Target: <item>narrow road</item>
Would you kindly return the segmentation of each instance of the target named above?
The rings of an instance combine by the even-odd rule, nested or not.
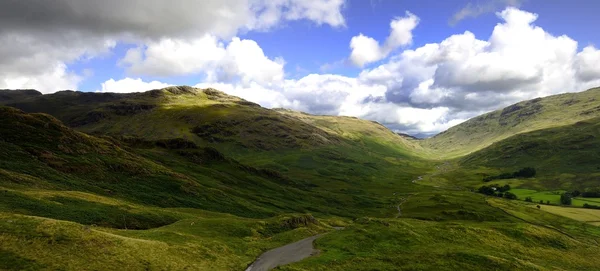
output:
[[[402,215],[401,206],[401,205],[407,201],[408,201],[408,199],[413,195],[410,195],[405,198],[400,199],[403,200],[397,205],[397,209],[398,213],[396,216],[396,218],[400,217]]]
[[[318,253],[318,250],[314,249],[313,245],[313,241],[323,235],[321,234],[306,238],[296,242],[277,248],[268,251],[259,256],[260,257],[245,270],[248,271],[267,271],[279,266],[284,265],[302,260]]]

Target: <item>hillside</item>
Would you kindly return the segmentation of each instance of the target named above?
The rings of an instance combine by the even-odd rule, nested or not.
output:
[[[30,112],[43,112],[55,116],[69,126],[79,131],[91,134],[118,138],[125,137],[129,141],[182,139],[202,147],[215,148],[226,156],[252,167],[274,171],[294,180],[300,180],[307,185],[316,189],[352,195],[352,201],[363,202],[364,206],[371,206],[373,202],[381,202],[380,194],[400,186],[403,190],[413,191],[421,188],[409,182],[427,168],[433,167],[430,162],[417,157],[419,146],[407,139],[396,135],[383,126],[354,118],[327,118],[267,109],[213,89],[199,89],[181,86],[130,94],[90,93],[67,91],[27,98],[6,104]],[[151,155],[153,160],[164,157],[141,149],[139,153]],[[343,122],[333,129],[326,119]],[[321,122],[308,121],[312,118]]]
[[[579,221],[554,214],[565,211],[553,208],[551,213],[524,202],[489,197],[467,190],[482,185],[481,174],[494,174],[533,165],[541,172],[535,179],[504,181],[518,189],[568,189],[594,185],[598,161],[596,136],[600,128],[600,117],[565,126],[522,133],[507,138],[471,154],[454,160],[428,159],[436,154],[419,140],[396,134],[378,123],[349,117],[319,116],[281,109],[271,110],[215,90],[174,87],[142,93],[122,94],[86,93],[67,91],[46,95],[31,91],[0,91],[1,103],[20,108],[0,106],[0,229],[0,269],[58,269],[71,270],[118,269],[124,266],[132,270],[242,270],[266,250],[321,233],[327,233],[315,241],[320,255],[280,268],[284,270],[429,270],[594,270],[600,263],[593,255],[600,253],[600,229],[589,219]]]
[[[321,131],[294,119],[288,118],[250,102],[223,93],[213,89],[204,90],[187,87],[172,87],[163,89],[130,94],[95,93],[64,91],[17,101],[10,99],[4,104],[30,112],[41,112],[53,115],[68,125],[84,132],[95,134],[122,135],[133,136],[151,140],[175,138],[182,138],[198,142],[233,142],[250,148],[266,149],[328,144],[337,139]],[[270,137],[267,143],[264,137]]]
[[[453,127],[431,138],[421,141],[424,147],[429,148],[440,156],[449,158],[461,156],[478,150],[516,134],[552,127],[557,127],[600,116],[600,88],[595,88],[583,92],[562,94],[520,102],[511,106],[476,117]]]
[[[600,172],[600,137],[600,118],[594,118],[564,126],[539,130],[516,135],[495,143],[479,151],[475,152],[460,159],[460,164],[466,168],[483,167],[492,168],[505,172],[511,172],[524,167],[533,167],[537,169],[538,173],[535,180],[528,181],[522,184],[522,187],[541,190],[570,190],[600,187],[600,182],[597,177]]]

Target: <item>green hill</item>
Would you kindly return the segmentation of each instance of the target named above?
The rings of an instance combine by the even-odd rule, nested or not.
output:
[[[429,140],[418,140],[397,134],[378,123],[349,117],[319,116],[282,109],[271,110],[212,89],[173,87],[141,93],[121,94],[66,91],[44,95],[35,91],[0,91],[0,111],[0,270],[96,270],[100,269],[161,270],[243,270],[264,251],[319,233],[327,233],[315,242],[321,254],[281,268],[285,270],[459,270],[594,270],[600,263],[594,256],[600,252],[600,232],[593,213],[579,213],[576,208],[542,206],[483,195],[469,191],[484,184],[483,177],[535,166],[539,174],[535,178],[494,180],[488,183],[510,184],[519,196],[529,191],[584,189],[597,186],[599,118],[595,101],[599,89],[571,95],[570,103],[564,95],[528,101],[473,119]],[[442,160],[439,153],[447,151],[452,160]],[[568,108],[567,113],[559,114],[561,108]]]
[[[471,119],[453,127],[431,138],[422,141],[423,146],[430,149],[438,155],[449,158],[461,156],[478,150],[516,134],[552,127],[557,127],[600,116],[600,88],[595,88],[583,92],[563,94],[525,101]]]
[[[503,172],[511,172],[526,167],[532,167],[536,169],[537,173],[535,180],[524,181],[521,186],[528,189],[545,190],[574,190],[578,189],[582,191],[586,188],[600,187],[600,151],[600,118],[593,118],[565,126],[550,128],[519,134],[500,141],[460,159],[460,164],[465,168],[472,168],[483,167],[490,168]]]

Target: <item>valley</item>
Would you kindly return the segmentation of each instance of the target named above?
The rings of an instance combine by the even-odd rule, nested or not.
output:
[[[577,270],[595,270],[600,263],[596,256],[600,251],[599,209],[600,196],[600,88],[525,101],[473,118],[431,138],[419,139],[399,135],[378,123],[351,117],[314,115],[283,109],[268,109],[217,90],[180,86],[126,94],[65,91],[45,95],[33,90],[0,90],[0,270],[100,270],[246,270],[262,253],[305,239],[319,251],[316,255],[280,266],[276,270]],[[528,168],[534,169],[533,176],[515,173]],[[482,193],[481,186],[489,186],[494,192]]]

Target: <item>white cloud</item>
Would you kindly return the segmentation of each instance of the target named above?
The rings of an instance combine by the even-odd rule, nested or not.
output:
[[[578,78],[585,82],[591,81],[600,78],[600,50],[598,50],[592,46],[586,46],[582,51],[577,54],[576,59],[575,65],[576,71]]]
[[[77,89],[77,85],[83,79],[85,75],[76,74],[68,69],[67,63],[78,60],[105,54],[115,46],[115,42],[109,39],[90,37],[81,38],[79,34],[73,33],[66,33],[58,36],[54,36],[42,33],[35,35],[28,33],[4,33],[0,32],[0,44],[4,44],[0,48],[0,88],[34,88],[46,93],[67,89]],[[37,42],[41,37],[45,42]]]
[[[101,89],[96,92],[109,92],[120,93],[141,92],[154,89],[158,89],[166,87],[171,86],[170,84],[164,83],[157,81],[145,82],[139,78],[135,79],[131,78],[126,78],[116,81],[112,78],[101,84]]]
[[[0,77],[0,89],[35,89],[43,93],[51,93],[60,90],[76,90],[78,83],[82,80],[82,76],[68,72],[65,63],[56,62],[56,66],[46,71],[37,73],[30,75],[15,73],[3,73]]]
[[[69,63],[106,54],[115,46],[117,40],[137,44],[120,61],[133,78],[111,79],[104,82],[98,92],[134,92],[169,86],[169,76],[194,75],[204,79],[197,87],[213,87],[268,107],[284,107],[319,114],[347,115],[375,120],[400,131],[422,134],[436,133],[476,115],[525,99],[600,86],[600,52],[591,45],[578,52],[577,42],[566,36],[555,36],[534,25],[538,15],[513,8],[497,13],[500,21],[487,40],[479,39],[470,31],[450,36],[440,42],[394,53],[397,48],[411,44],[413,30],[419,22],[418,17],[409,13],[392,21],[390,34],[383,44],[362,34],[352,38],[350,59],[354,64],[363,65],[390,57],[384,64],[363,71],[356,77],[327,74],[310,74],[298,79],[285,78],[283,58],[267,55],[255,41],[234,37],[239,31],[271,29],[291,20],[309,20],[315,23],[341,27],[345,25],[341,11],[344,1],[249,0],[241,14],[233,7],[218,9],[214,24],[187,31],[167,32],[175,27],[187,27],[203,21],[181,13],[181,21],[172,26],[161,26],[152,22],[146,30],[135,29],[143,23],[135,21],[146,17],[133,14],[131,18],[121,18],[121,12],[90,15],[99,29],[94,29],[94,24],[84,22],[79,26],[70,26],[78,18],[50,19],[47,34],[39,24],[34,32],[31,26],[18,26],[24,31],[0,32],[0,42],[10,45],[0,48],[0,87],[15,88],[28,87],[50,92],[62,89],[75,89],[83,76],[68,69]],[[57,7],[80,5],[73,1],[59,0]],[[143,80],[145,75],[159,76],[163,82]],[[15,26],[14,21],[0,18],[2,25]],[[155,14],[152,9],[142,8],[140,13]],[[226,26],[224,18],[237,17]],[[206,1],[213,5],[222,5],[217,1]],[[86,14],[87,8],[74,6]],[[50,11],[48,16],[62,11]]]
[[[395,18],[390,24],[391,32],[382,47],[379,42],[372,38],[364,35],[362,33],[352,38],[350,42],[350,47],[352,50],[349,60],[355,65],[361,67],[365,65],[382,59],[388,56],[391,52],[399,47],[411,44],[412,42],[412,32],[419,22],[419,18],[415,15],[407,11],[405,17]]]
[[[496,15],[504,22],[497,24],[488,40],[479,40],[470,32],[453,35],[437,43],[428,44],[411,50],[405,50],[391,57],[387,63],[362,71],[356,78],[331,74],[311,74],[296,80],[285,80],[277,61],[265,57],[256,42],[235,39],[227,45],[220,45],[224,58],[233,63],[232,73],[244,80],[229,80],[223,73],[226,66],[222,64],[210,81],[196,85],[200,87],[213,87],[268,107],[284,107],[319,114],[346,115],[375,120],[397,130],[420,135],[437,133],[476,115],[525,99],[570,91],[583,90],[594,84],[600,84],[600,75],[596,66],[599,51],[590,46],[579,52],[575,41],[566,36],[554,36],[533,25],[538,15],[509,7]],[[255,74],[247,71],[266,70],[261,67],[273,66],[272,72],[259,72]],[[237,55],[243,55],[243,60],[237,59]],[[252,63],[247,66],[237,63]],[[234,49],[236,45],[243,49]]]
[[[125,66],[130,73],[138,75],[164,76],[193,74],[208,69],[213,69],[214,63],[223,59],[226,53],[224,46],[220,43],[216,37],[210,35],[206,35],[200,38],[189,41],[178,39],[165,38],[155,42],[151,42],[128,50],[125,55],[119,62],[120,65]]]
[[[151,74],[178,75],[208,70],[219,61],[223,61],[221,76],[239,76],[242,81],[256,80],[262,82],[282,79],[279,69],[284,64],[281,59],[270,60],[260,59],[263,50],[258,53],[251,41],[234,39],[229,45],[244,44],[240,47],[236,47],[225,53],[221,40],[228,40],[240,32],[257,31],[266,31],[282,25],[289,21],[306,20],[318,25],[327,25],[333,27],[344,27],[345,22],[342,12],[345,0],[325,0],[315,1],[293,0],[210,0],[200,1],[178,0],[169,1],[157,0],[108,0],[104,1],[86,0],[65,0],[45,1],[23,0],[19,1],[0,1],[0,56],[0,85],[9,88],[35,87],[47,92],[54,92],[66,87],[77,88],[83,76],[75,74],[69,70],[69,65],[84,60],[94,58],[111,51],[117,43],[139,44],[138,48],[130,49],[122,62],[130,67],[134,75]],[[267,71],[266,75],[250,68],[247,61],[256,61]],[[250,53],[252,58],[246,58],[245,53]],[[230,59],[223,55],[229,53]],[[35,14],[30,17],[23,14]]]
[[[284,76],[284,62],[282,58],[269,59],[264,53],[261,47],[253,40],[244,40],[234,37],[226,46],[214,36],[207,35],[201,38],[190,41],[171,39],[164,39],[157,42],[152,42],[142,47],[138,47],[128,50],[124,58],[119,63],[131,73],[137,75],[148,75],[165,77],[176,75],[205,74],[210,82],[225,82],[240,81],[244,84],[255,82],[266,85],[282,81]]]

